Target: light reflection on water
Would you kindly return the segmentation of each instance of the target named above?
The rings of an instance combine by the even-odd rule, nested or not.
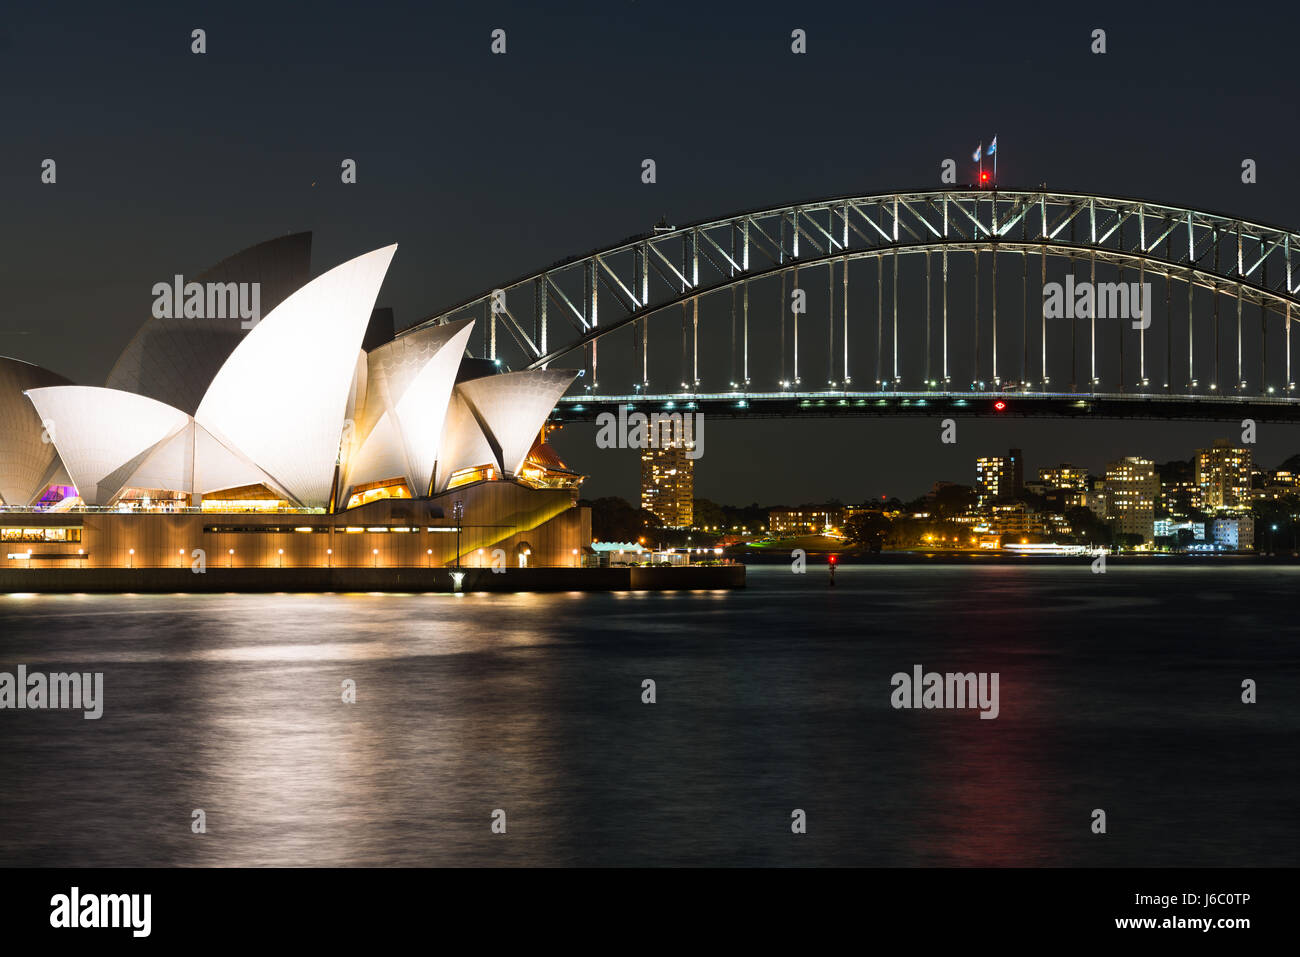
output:
[[[748,590],[593,594],[0,596],[0,669],[105,671],[105,717],[87,722],[77,713],[0,711],[0,865],[528,864],[1237,865],[1294,864],[1300,685],[1292,625],[1298,570],[1117,568],[1095,577],[1082,567],[840,567],[834,590],[814,567],[803,577],[775,567],[751,569]],[[999,671],[1001,717],[981,722],[973,711],[892,711],[889,676],[916,663],[928,670]],[[1092,808],[1106,808],[1112,833],[1098,838],[1088,828]],[[1239,704],[1241,678],[1259,681],[1260,705]],[[791,809],[808,811],[808,834],[790,834]],[[489,833],[493,809],[507,810],[508,835]],[[658,704],[640,703],[643,678],[657,681]],[[192,809],[207,812],[208,834],[190,833]],[[357,704],[340,701],[345,679],[356,681]]]

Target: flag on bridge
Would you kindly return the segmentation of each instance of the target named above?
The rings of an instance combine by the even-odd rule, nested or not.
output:
[[[988,148],[987,154],[991,156],[997,152],[997,139],[996,134]]]
[[[980,161],[983,153],[983,146],[982,141],[977,147],[972,157],[972,161]]]

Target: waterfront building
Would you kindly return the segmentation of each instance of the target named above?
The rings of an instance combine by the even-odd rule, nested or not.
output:
[[[1105,481],[1106,501],[1106,517],[1120,533],[1141,535],[1147,543],[1154,537],[1154,515],[1156,498],[1159,488],[1154,462],[1148,459],[1130,456],[1107,465]]]
[[[1156,538],[1177,536],[1179,532],[1185,530],[1191,533],[1194,541],[1205,541],[1205,522],[1179,521],[1169,518],[1155,520],[1153,533]]]
[[[1157,466],[1157,473],[1160,484],[1160,495],[1161,505],[1172,514],[1185,514],[1190,511],[1203,509],[1203,488],[1197,478],[1195,459],[1188,461],[1174,461],[1163,463]]]
[[[1249,507],[1251,496],[1252,453],[1250,449],[1233,447],[1227,440],[1216,440],[1211,448],[1197,450],[1195,457],[1195,481],[1201,492],[1201,506],[1208,511],[1223,509],[1239,509]]]
[[[1261,482],[1253,491],[1252,498],[1256,500],[1277,500],[1289,495],[1295,495],[1298,491],[1297,486],[1296,475],[1285,469],[1262,473]]]
[[[1108,504],[1106,488],[1104,479],[1093,479],[1087,492],[1079,493],[1078,506],[1087,508],[1100,519],[1105,520],[1108,513]]]
[[[1020,449],[1011,449],[1006,456],[994,456],[982,457],[976,460],[978,503],[982,509],[993,502],[1018,495],[1023,489],[1023,459]]]
[[[1248,511],[1230,515],[1225,514],[1215,518],[1213,522],[1213,541],[1225,550],[1246,551],[1254,548],[1254,524],[1253,517]]]
[[[688,528],[693,524],[694,510],[693,477],[694,460],[687,455],[694,446],[679,435],[670,440],[657,447],[645,448],[641,454],[641,507],[655,515],[664,526],[670,528]]]
[[[1081,492],[1086,491],[1088,487],[1088,473],[1086,469],[1067,463],[1050,468],[1043,468],[1039,470],[1039,481],[1046,489]]]
[[[843,521],[841,509],[815,508],[809,507],[793,509],[774,509],[769,512],[768,523],[769,532],[774,535],[826,534],[838,529]]]
[[[292,290],[305,275],[300,236],[242,252],[209,274],[231,281],[267,281],[270,312],[237,334],[228,319],[151,319],[122,353],[105,387],[82,386],[14,360],[0,360],[0,540],[0,567],[187,567],[199,560],[215,567],[435,567],[448,564],[579,565],[590,538],[590,510],[575,507],[582,477],[568,469],[545,441],[544,420],[577,374],[567,369],[506,372],[464,355],[475,319],[412,328],[394,336],[391,315],[373,306],[396,249],[393,245],[355,258]]]
[[[992,506],[990,523],[992,530],[1008,540],[1020,536],[1043,534],[1043,524],[1038,512],[1030,509],[1023,503],[1018,502],[996,504]]]

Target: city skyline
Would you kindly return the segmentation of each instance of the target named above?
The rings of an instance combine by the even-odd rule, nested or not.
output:
[[[521,5],[493,10],[511,38],[508,55],[486,53],[492,22],[469,10],[403,10],[400,33],[375,9],[303,21],[279,10],[238,4],[181,18],[165,4],[145,5],[130,29],[106,10],[86,9],[75,32],[41,9],[5,24],[0,41],[1,94],[13,131],[0,171],[10,229],[0,257],[0,354],[19,356],[81,384],[99,384],[149,309],[154,282],[197,272],[226,253],[272,236],[315,230],[318,262],[342,261],[350,250],[401,242],[403,251],[382,297],[398,328],[531,269],[651,228],[806,197],[937,182],[943,159],[954,158],[965,181],[971,146],[998,133],[1000,181],[1187,203],[1282,225],[1300,224],[1300,200],[1284,173],[1300,134],[1275,118],[1284,108],[1279,34],[1231,20],[1207,38],[1194,22],[1132,7],[1108,11],[1122,23],[1104,57],[1090,54],[1083,27],[1065,11],[1004,7],[996,18],[964,17],[961,31],[936,31],[921,9],[824,11],[753,10],[739,20],[720,10],[696,9],[685,26],[668,8],[629,3],[556,16]],[[929,422],[771,422],[715,425],[696,482],[701,496],[715,498],[747,477],[747,449],[770,442],[791,452],[770,464],[748,498],[788,499],[802,483],[799,465],[834,447],[823,495],[849,497],[851,476],[867,475],[878,493],[907,497],[938,473],[958,480],[966,466],[945,457]],[[1239,43],[1252,50],[1253,96],[1231,103],[1248,137],[1211,139],[1171,114],[1151,113],[1129,93],[1144,50],[1209,51]],[[628,104],[615,85],[595,81],[632,63],[697,62],[719,83],[728,70],[713,41],[724,34],[747,68],[794,69],[790,82],[736,101],[723,124],[707,109],[673,117],[651,110],[634,125],[621,121]],[[1128,447],[1161,460],[1198,441],[1195,424],[1020,422],[1014,436],[1001,423],[962,421],[958,448],[1021,446],[1058,459],[1067,444],[1094,470]],[[845,124],[835,100],[808,94],[834,85],[864,35],[928,35],[925,71],[901,47],[874,51],[876,67],[913,77],[908,99],[877,104],[890,131],[887,149],[871,125]],[[572,425],[556,441],[566,461],[589,476],[591,494],[631,494],[637,464],[596,448],[584,426]],[[989,96],[956,96],[957,69],[981,43],[1008,44],[1018,55],[990,60],[979,74]],[[793,119],[788,142],[812,164],[753,147],[753,135],[782,115]],[[1260,430],[1260,455],[1280,459],[1300,447],[1300,430],[1280,425]],[[1215,103],[1226,94],[1209,72],[1187,71],[1178,78],[1184,96]],[[655,96],[693,103],[700,92],[684,71],[663,70]],[[868,448],[903,449],[898,475],[877,473]],[[581,145],[552,131],[590,122],[600,116],[603,135]],[[99,99],[133,103],[132,110],[98,108],[76,78],[96,74]],[[544,114],[513,96],[522,83],[551,94]],[[547,142],[548,149],[513,158],[492,143]],[[794,25],[806,30],[810,54],[792,58],[788,38]],[[208,53],[194,57],[188,34],[197,25],[207,30]],[[1026,68],[1051,70],[1056,85],[1020,83]],[[1245,155],[1259,163],[1258,182],[1243,185],[1239,169]],[[341,184],[338,166],[346,157],[357,161],[356,183]],[[641,182],[641,162],[649,155],[659,162],[655,184]],[[57,184],[41,183],[41,160],[59,160]],[[464,149],[445,149],[443,128],[455,128]],[[1081,148],[1078,129],[1113,148]],[[1070,102],[1070,123],[1047,122]],[[174,224],[202,225],[178,241]],[[84,346],[73,356],[62,345],[72,336]],[[292,85],[279,71],[292,63]],[[353,64],[344,80],[334,67]]]
[[[693,497],[738,507],[751,503],[793,506],[873,500],[881,498],[911,501],[928,493],[935,482],[952,482],[973,487],[978,483],[977,461],[981,456],[1002,454],[1009,448],[1020,448],[1025,454],[1024,475],[1036,475],[1039,470],[1068,463],[1084,469],[1091,476],[1104,474],[1107,464],[1134,454],[1158,463],[1194,462],[1197,449],[1210,447],[1221,440],[1233,444],[1234,430],[1223,423],[1163,423],[1166,431],[1188,432],[1190,441],[1165,435],[1144,443],[1108,442],[1108,451],[1088,453],[1058,434],[1041,450],[1028,441],[1015,441],[1024,433],[987,420],[971,420],[970,424],[991,424],[977,452],[969,449],[975,441],[961,442],[960,451],[948,446],[938,455],[925,455],[924,447],[917,455],[925,463],[906,468],[907,482],[879,481],[884,490],[864,489],[861,477],[834,475],[829,483],[824,472],[793,472],[775,495],[752,494],[753,486],[744,482],[728,487],[710,470],[708,455],[693,462]],[[553,433],[549,439],[574,469],[589,476],[583,486],[583,498],[617,497],[636,502],[641,474],[642,453],[632,450],[602,450],[573,435],[590,427],[578,422]],[[1287,448],[1280,438],[1250,446],[1255,467],[1275,470],[1293,456],[1300,455],[1300,434],[1295,447]],[[727,428],[760,429],[763,423],[716,423],[710,426],[711,453],[721,457],[744,450],[745,444],[728,442]],[[800,423],[806,429],[844,427],[841,423],[814,420]],[[1104,428],[1105,423],[1071,423],[1055,431]],[[868,419],[874,427],[916,429],[916,423],[883,423]],[[934,462],[954,460],[955,465],[926,471]],[[1149,451],[1153,448],[1164,450],[1164,455]],[[630,481],[623,479],[629,472],[635,475]],[[1001,431],[1011,439],[996,438]],[[813,446],[817,439],[804,439]],[[970,427],[963,421],[958,429]]]
[[[1192,483],[1204,493],[1204,505],[1209,508],[1238,508],[1263,495],[1250,495],[1254,478],[1280,478],[1285,486],[1295,486],[1300,495],[1300,451],[1271,467],[1256,463],[1252,449],[1219,437],[1205,447],[1193,449],[1187,457],[1158,461],[1139,454],[1119,456],[1099,470],[1089,469],[1067,459],[1026,469],[1021,448],[1010,449],[1010,454],[981,455],[972,460],[973,480],[965,482],[936,477],[928,490],[917,495],[841,498],[836,496],[742,502],[743,496],[720,500],[693,494],[694,501],[705,501],[731,508],[745,508],[751,505],[787,509],[812,509],[837,503],[843,506],[866,505],[882,501],[911,502],[933,495],[942,486],[957,486],[975,491],[980,506],[1015,497],[1022,491],[1037,493],[1044,488],[1060,491],[1087,490],[1092,482],[1102,480],[1118,466],[1146,463],[1159,484],[1161,471],[1184,465],[1196,477]],[[1001,464],[1019,456],[1019,481],[1008,485],[1006,491],[999,490],[1000,483],[1008,480]],[[640,507],[648,511],[657,511],[642,493]],[[656,461],[650,452],[642,452],[641,463]],[[634,502],[636,496],[608,496]],[[1225,477],[1229,475],[1241,476],[1235,483]],[[584,493],[585,500],[601,497]],[[993,477],[985,480],[985,468]],[[1264,485],[1268,489],[1282,486]],[[674,524],[664,521],[665,528]]]
[[[1294,10],[1175,4],[689,4],[666,0],[469,4],[143,0],[127,6],[67,2],[7,7],[0,26],[0,731],[0,863],[14,877],[0,914],[12,939],[98,944],[148,937],[171,949],[222,939],[333,946],[429,928],[432,899],[536,930],[547,896],[485,894],[455,869],[536,869],[522,880],[605,886],[578,908],[683,929],[679,908],[620,884],[650,868],[740,885],[779,867],[841,887],[817,903],[863,923],[847,902],[863,869],[879,870],[882,929],[963,946],[989,929],[1013,944],[1156,929],[1271,933],[1298,838],[1300,665],[1289,635],[1300,578],[1300,130],[1294,122]],[[777,921],[790,896],[759,893],[760,930]]]

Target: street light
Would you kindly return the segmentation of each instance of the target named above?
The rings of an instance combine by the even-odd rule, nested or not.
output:
[[[462,500],[458,500],[453,503],[453,516],[456,522],[457,544],[456,550],[455,567],[460,569],[461,536],[461,532],[464,510],[464,504]]]

